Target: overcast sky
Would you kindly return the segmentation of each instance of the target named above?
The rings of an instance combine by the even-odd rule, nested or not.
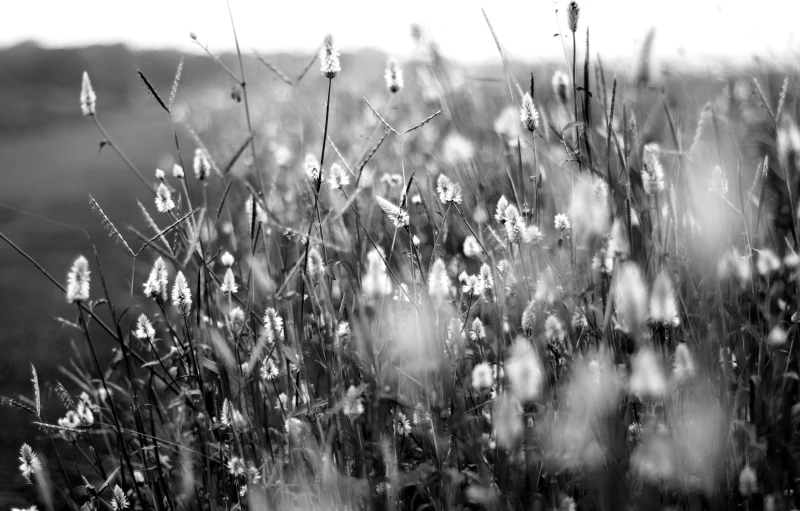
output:
[[[230,0],[243,49],[253,48],[264,51],[313,50],[325,34],[331,32],[343,50],[372,46],[402,57],[411,48],[409,25],[416,22],[431,32],[447,56],[469,62],[496,60],[497,53],[479,8],[484,7],[509,55],[530,61],[564,55],[560,42],[552,35],[558,31],[554,5],[560,9],[558,20],[565,31],[566,0],[490,0],[401,0]],[[800,0],[582,0],[580,27],[590,26],[592,50],[608,58],[629,58],[651,25],[657,28],[654,51],[662,57],[695,59],[712,55],[744,60],[756,55],[797,54],[800,47],[796,25],[800,19]],[[225,0],[41,0],[5,1],[0,19],[0,45],[5,46],[31,38],[49,47],[121,42],[140,48],[170,48],[192,52],[188,33],[193,31],[214,50],[231,50],[233,43]]]

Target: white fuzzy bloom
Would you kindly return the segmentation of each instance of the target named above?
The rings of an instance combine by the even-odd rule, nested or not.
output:
[[[279,369],[271,357],[267,357],[262,363],[261,372],[261,378],[265,380],[272,380],[276,378],[281,374]]]
[[[263,319],[264,322],[265,334],[269,343],[273,343],[277,340],[283,341],[285,336],[284,327],[284,323],[282,318],[275,309],[270,307],[266,309]]]
[[[380,254],[377,250],[373,249],[367,253],[367,271],[362,280],[362,287],[363,291],[367,297],[374,298],[390,295],[392,291],[392,284]]]
[[[756,473],[750,465],[745,465],[739,475],[739,492],[744,496],[748,496],[754,493],[758,492],[758,482]]]
[[[405,227],[409,226],[409,216],[406,210],[400,207],[395,205],[382,197],[376,196],[376,199],[380,207],[396,228]]]
[[[96,95],[91,83],[88,73],[85,70],[82,77],[82,84],[80,96],[80,102],[81,110],[84,116],[93,116],[96,112]]]
[[[505,196],[501,196],[501,197],[498,201],[496,206],[495,219],[498,223],[505,223],[506,219],[505,214],[509,204]]]
[[[176,163],[173,167],[172,172],[173,177],[177,179],[183,179],[185,175],[184,170],[180,165]]]
[[[186,316],[190,315],[192,302],[190,290],[186,279],[182,272],[178,272],[174,282],[172,293],[172,298],[173,304],[181,315]]]
[[[350,177],[346,170],[336,163],[333,163],[330,168],[328,178],[328,182],[331,188],[336,189],[342,189],[350,183]]]
[[[460,204],[462,201],[462,189],[460,185],[452,181],[444,174],[440,174],[437,180],[437,191],[441,204]]]
[[[337,337],[340,344],[344,345],[349,341],[352,334],[350,327],[349,322],[343,321],[338,324],[337,330]]]
[[[500,393],[494,401],[494,406],[492,412],[494,431],[497,444],[502,447],[509,448],[514,447],[520,440],[524,432],[524,424],[522,418],[522,409],[519,401],[513,397],[510,393]]]
[[[565,337],[564,325],[557,315],[550,315],[545,322],[545,335],[548,341],[555,343],[561,343],[564,341]]]
[[[485,362],[474,365],[472,372],[472,385],[474,389],[479,391],[491,388],[494,384],[494,374],[490,365]]]
[[[156,207],[159,212],[163,213],[167,213],[171,211],[175,208],[175,204],[172,198],[171,193],[168,187],[163,183],[163,182],[159,184],[156,192],[155,201]]]
[[[629,333],[636,332],[645,320],[647,313],[647,289],[640,270],[636,264],[628,262],[622,266],[617,279],[615,290],[615,297],[619,326],[622,330]]]
[[[387,87],[392,94],[397,93],[403,88],[404,84],[402,72],[394,58],[388,60],[384,76],[385,78]]]
[[[709,191],[713,193],[717,193],[721,195],[726,195],[729,186],[728,181],[724,173],[719,165],[718,165],[713,168],[709,182]]]
[[[238,292],[238,285],[234,276],[232,268],[229,267],[224,275],[220,290],[224,293],[234,294]]]
[[[571,225],[568,217],[564,214],[557,214],[554,218],[554,225],[556,229],[562,231],[570,229]]]
[[[167,301],[168,291],[168,273],[166,264],[161,256],[154,263],[148,278],[144,285],[144,292],[147,297],[155,298],[159,298],[163,301]]]
[[[247,222],[249,226],[252,222],[253,208],[255,204],[255,221],[262,224],[267,223],[268,217],[266,212],[261,205],[256,199],[254,195],[250,195],[252,196],[247,200],[245,204],[245,208],[247,216]]]
[[[677,345],[674,358],[673,367],[673,374],[678,382],[681,383],[686,381],[693,377],[696,373],[696,366],[692,356],[685,342]]]
[[[771,249],[766,248],[757,251],[758,253],[758,258],[756,263],[756,267],[760,275],[764,276],[768,276],[771,274],[780,270],[781,264],[781,260]]]
[[[650,320],[657,324],[677,326],[680,322],[677,304],[676,294],[671,280],[666,270],[662,270],[659,274],[654,284],[650,299]]]
[[[160,180],[164,180],[165,178],[165,171],[159,168],[156,168],[155,170],[155,174],[156,178]]]
[[[341,70],[339,59],[340,53],[334,43],[333,36],[329,34],[325,38],[319,56],[321,73],[326,77],[333,80]]]
[[[428,287],[429,293],[432,299],[437,302],[442,302],[448,299],[450,294],[450,281],[444,261],[440,258],[437,258],[430,270],[429,275]]]
[[[504,216],[505,216],[505,229],[507,242],[510,244],[516,244],[518,245],[522,243],[526,229],[524,218],[522,217],[515,205],[509,205],[506,209]]]
[[[649,144],[645,147],[643,156],[644,164],[641,173],[644,191],[649,195],[657,195],[664,190],[665,186],[664,179],[664,172],[663,167],[657,155],[658,148]]]
[[[228,460],[227,466],[229,474],[235,478],[244,478],[246,474],[246,466],[244,462],[241,458],[233,456]]]
[[[485,328],[480,318],[476,317],[473,321],[469,334],[470,338],[474,341],[483,341],[486,337],[486,333]]]
[[[360,392],[356,387],[351,385],[345,395],[342,401],[342,410],[345,415],[354,420],[364,413],[364,406],[360,396]]]
[[[28,444],[23,444],[20,450],[19,460],[21,464],[19,468],[23,476],[30,485],[33,482],[31,478],[37,473],[42,470],[42,465],[37,455]]]
[[[114,511],[121,511],[128,508],[129,504],[125,492],[119,485],[115,485],[112,492],[111,506]]]
[[[395,422],[395,430],[398,435],[407,435],[411,433],[411,423],[407,417],[402,411],[398,411]]]
[[[231,267],[234,264],[235,260],[234,256],[229,252],[227,250],[221,257],[220,259],[222,264],[227,267]]]
[[[322,172],[319,161],[311,154],[307,154],[304,161],[306,178],[316,188],[319,181],[322,177]]]
[[[523,125],[528,131],[533,132],[538,127],[539,119],[539,114],[529,93],[525,93],[523,97],[520,112],[520,119]]]
[[[772,328],[766,340],[769,345],[774,346],[781,346],[786,343],[787,338],[788,334],[786,330],[782,325],[779,324]]]
[[[529,225],[525,230],[523,237],[525,243],[535,245],[539,243],[543,240],[544,236],[540,229],[535,225]]]
[[[153,341],[156,333],[154,328],[148,318],[143,314],[141,314],[137,321],[137,328],[133,334],[139,339]]]
[[[89,264],[84,256],[80,256],[76,259],[68,273],[67,280],[67,302],[74,303],[88,300],[90,292],[90,275]]]
[[[199,180],[205,180],[208,176],[210,172],[211,166],[207,156],[204,151],[200,148],[196,148],[193,162],[193,166],[195,177]]]
[[[652,350],[648,349],[644,349],[635,354],[631,360],[632,370],[629,382],[629,389],[632,394],[637,395],[641,398],[659,398],[663,396],[667,388],[663,370]]]
[[[541,395],[544,375],[539,355],[529,341],[523,337],[517,337],[512,345],[510,353],[506,360],[504,371],[510,385],[510,391],[513,397],[522,403],[534,401]]]
[[[480,288],[483,299],[490,303],[494,301],[496,296],[494,290],[494,281],[492,271],[488,264],[484,263],[480,269],[479,275],[480,283]]]
[[[553,92],[560,104],[566,106],[569,98],[569,77],[562,71],[558,70],[553,74],[552,83]]]
[[[471,235],[464,239],[463,250],[464,255],[470,258],[478,258],[482,253],[482,249],[477,239],[472,235]]]

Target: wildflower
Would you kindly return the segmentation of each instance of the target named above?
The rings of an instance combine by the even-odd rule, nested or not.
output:
[[[495,219],[498,223],[505,223],[506,219],[506,211],[509,205],[507,199],[502,195],[498,201],[496,206]]]
[[[582,308],[575,311],[572,316],[571,323],[574,329],[586,328],[589,326],[585,312]]]
[[[351,335],[351,331],[350,327],[349,322],[343,321],[338,324],[337,330],[337,337],[339,341],[342,345],[346,344],[349,340]]]
[[[195,176],[198,180],[204,180],[208,177],[211,167],[210,163],[207,156],[204,151],[200,148],[196,148],[193,163],[193,165]]]
[[[96,95],[91,83],[88,73],[85,70],[82,76],[82,84],[80,96],[80,102],[81,110],[84,116],[93,116],[96,112]]]
[[[410,200],[411,204],[416,205],[418,205],[422,203],[422,199],[420,194],[415,194],[413,195],[412,195]]]
[[[185,175],[183,168],[179,165],[175,163],[172,170],[172,174],[174,178],[179,179],[183,179]]]
[[[367,272],[362,281],[362,288],[365,294],[369,297],[379,297],[391,294],[392,290],[392,284],[388,275],[380,252],[375,249],[371,249],[367,254]]]
[[[246,473],[246,466],[244,462],[241,458],[237,457],[231,457],[227,465],[228,471],[230,475],[236,478],[244,477]]]
[[[156,178],[163,181],[165,178],[165,172],[161,169],[160,168],[156,168],[155,170],[155,174]]]
[[[491,268],[485,262],[480,269],[479,276],[481,293],[484,300],[490,303],[495,300],[494,285],[494,281]]]
[[[32,484],[32,478],[37,472],[41,471],[42,467],[41,463],[37,455],[28,444],[23,444],[20,450],[19,462],[21,462],[20,469],[23,476],[29,484]]]
[[[633,263],[625,263],[622,267],[618,276],[615,291],[615,299],[618,317],[619,325],[622,330],[629,333],[637,331],[645,319],[647,312],[647,290],[638,266]]]
[[[470,329],[469,336],[474,341],[483,341],[486,337],[486,333],[485,328],[480,318],[475,318]]]
[[[463,250],[464,255],[470,258],[478,258],[483,252],[481,247],[477,239],[472,235],[471,235],[464,239]]]
[[[380,182],[385,184],[390,187],[395,188],[401,186],[403,183],[403,178],[401,174],[394,173],[381,175]]]
[[[384,75],[388,89],[393,94],[398,92],[402,89],[404,84],[402,72],[394,59],[389,59]]]
[[[156,298],[156,299],[160,298],[162,301],[166,301],[168,290],[168,273],[166,264],[161,256],[154,263],[148,279],[144,285],[144,292],[147,297]]]
[[[538,127],[539,119],[539,114],[529,93],[525,93],[523,97],[520,112],[520,119],[523,125],[528,131],[533,132]]]
[[[577,29],[580,13],[580,8],[578,4],[575,0],[572,0],[569,4],[567,9],[568,19],[568,26],[570,31],[574,33],[578,30]]]
[[[410,302],[409,295],[409,289],[406,283],[401,283],[399,289],[395,289],[393,299],[394,301],[405,302]]]
[[[68,273],[67,280],[67,302],[74,303],[88,300],[90,292],[90,275],[89,264],[84,256],[80,256],[76,259]]]
[[[563,324],[557,315],[550,315],[545,322],[545,335],[548,341],[558,343],[563,343],[565,336],[564,326]]]
[[[380,207],[386,215],[392,222],[396,228],[405,227],[409,226],[409,216],[406,210],[393,204],[382,197],[376,196],[376,199]]]
[[[723,195],[727,194],[728,188],[728,181],[724,173],[718,164],[712,171],[710,180],[709,181],[709,192],[716,193]]]
[[[337,48],[334,44],[333,36],[329,34],[325,38],[319,56],[321,68],[321,72],[327,79],[334,79],[341,70],[339,59],[340,54]]]
[[[632,394],[637,395],[641,398],[659,398],[663,396],[666,390],[666,382],[662,370],[654,353],[648,349],[643,349],[633,356],[631,361],[632,367],[632,371],[629,382],[629,389]]]
[[[273,343],[277,340],[284,340],[284,321],[274,308],[271,307],[266,309],[263,319],[266,337],[269,343]]]
[[[519,441],[522,436],[524,429],[521,413],[522,412],[520,404],[513,396],[506,393],[498,395],[494,402],[493,413],[493,418],[494,432],[497,444],[506,448],[511,448]]]
[[[562,231],[570,229],[571,226],[568,217],[564,214],[557,214],[554,218],[554,225],[556,229]]]
[[[604,249],[600,249],[597,254],[594,255],[592,259],[592,267],[593,271],[600,272],[609,276],[613,271],[614,259],[609,250]]]
[[[398,435],[407,435],[411,433],[411,425],[407,417],[403,412],[398,410],[395,422],[395,430]]]
[[[645,147],[643,156],[644,164],[641,173],[643,188],[647,195],[657,195],[664,190],[665,186],[664,181],[664,172],[663,167],[657,155],[658,148],[649,144]]]
[[[223,293],[234,294],[238,292],[238,285],[234,276],[232,268],[228,268],[224,276],[220,289]]]
[[[247,217],[247,223],[251,224],[253,220],[253,209],[255,206],[255,222],[263,224],[268,222],[268,218],[266,212],[261,205],[256,199],[254,195],[250,195],[252,196],[246,201],[245,206],[246,213]]]
[[[538,245],[544,238],[543,234],[539,228],[535,225],[529,225],[525,230],[523,237],[525,243],[529,244]]]
[[[155,330],[148,318],[143,314],[141,314],[137,321],[137,328],[134,334],[138,339],[145,340],[153,341],[155,337]]]
[[[787,339],[788,335],[786,329],[782,325],[779,324],[772,328],[767,338],[767,343],[772,346],[779,346],[784,345]]]
[[[522,130],[519,123],[519,109],[510,104],[500,114],[495,121],[494,126],[494,130],[509,147],[517,147],[519,139],[522,133]]]
[[[287,419],[284,425],[285,430],[289,435],[293,436],[298,435],[302,433],[303,425],[302,421],[296,417],[292,417]]]
[[[694,376],[696,372],[695,364],[691,354],[685,343],[677,344],[673,366],[673,373],[676,379],[680,383],[685,382]]]
[[[305,170],[306,176],[309,182],[316,188],[319,182],[322,178],[322,170],[319,162],[312,154],[307,154],[304,162],[305,166]]]
[[[749,465],[745,465],[741,471],[739,477],[739,492],[745,497],[758,492],[758,483],[756,473]]]
[[[474,296],[480,295],[482,290],[481,287],[481,280],[479,276],[475,275],[467,275],[464,272],[459,278],[462,284],[462,292],[469,295]]]
[[[356,387],[351,385],[346,393],[342,402],[342,410],[345,415],[354,420],[364,413],[364,406],[359,391]]]
[[[470,141],[458,132],[451,132],[447,137],[444,142],[442,153],[445,161],[452,165],[468,161],[472,159],[474,155],[474,146]]]
[[[174,306],[178,309],[179,315],[188,316],[191,310],[192,299],[191,298],[191,292],[189,288],[188,283],[183,273],[179,271],[175,279],[172,294],[172,299]]]
[[[524,219],[515,206],[509,205],[506,210],[505,215],[505,230],[507,242],[512,245],[518,245],[522,243],[526,228]]]
[[[339,165],[339,164],[335,163],[331,165],[329,172],[328,181],[331,188],[336,189],[341,189],[347,186],[350,182],[350,178],[347,172]]]
[[[430,295],[433,300],[439,302],[444,301],[449,297],[450,291],[450,280],[447,273],[444,261],[440,258],[437,258],[430,270],[428,285]]]
[[[261,378],[268,381],[272,380],[276,378],[281,374],[279,369],[271,357],[266,357],[262,364],[261,371]]]
[[[561,501],[557,510],[558,511],[576,511],[576,505],[574,499],[568,496],[564,496]]]
[[[537,307],[538,307],[536,299],[535,298],[530,300],[523,311],[521,319],[521,325],[523,330],[527,332],[532,332],[534,328],[535,324]]]
[[[124,491],[119,485],[115,485],[112,492],[112,496],[111,505],[114,511],[120,511],[128,508],[129,504],[126,495]]]
[[[308,260],[308,269],[309,273],[312,278],[317,278],[325,275],[326,269],[325,261],[324,260],[319,252],[316,247],[312,247],[309,249]]]
[[[777,255],[771,250],[766,248],[758,251],[758,258],[756,263],[756,267],[760,275],[764,276],[768,276],[772,273],[777,272],[781,266],[781,262]]]
[[[452,181],[444,174],[440,174],[437,180],[437,191],[441,204],[460,204],[462,201],[462,190],[460,185]]]
[[[223,424],[228,427],[243,430],[246,426],[246,421],[241,412],[234,408],[230,401],[226,398],[223,403],[222,410],[221,409],[220,419]]]
[[[649,303],[650,307],[650,320],[656,324],[677,326],[680,322],[675,291],[671,280],[666,271],[662,270],[659,274],[654,284]]]
[[[566,106],[568,102],[569,90],[569,77],[562,71],[558,70],[553,74],[552,83],[553,91],[560,104]]]
[[[156,192],[155,203],[158,211],[162,213],[167,213],[171,211],[175,208],[175,204],[172,198],[171,193],[168,187],[164,183],[160,183],[158,187]]]
[[[533,346],[523,337],[517,337],[513,344],[505,365],[505,373],[511,388],[511,393],[514,398],[523,403],[536,400],[540,396],[544,380],[544,376],[539,357]]]
[[[491,388],[494,384],[494,374],[489,364],[485,362],[474,365],[472,372],[472,385],[475,390],[479,391]]]
[[[234,257],[230,252],[226,251],[221,257],[220,260],[223,265],[227,267],[231,267],[234,263],[235,261]]]

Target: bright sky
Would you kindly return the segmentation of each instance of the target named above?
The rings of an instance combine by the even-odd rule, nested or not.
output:
[[[562,46],[553,34],[558,32],[553,0],[401,0],[230,0],[243,49],[312,51],[329,31],[343,50],[372,46],[400,56],[411,50],[410,25],[416,22],[431,32],[446,56],[469,62],[488,61],[499,58],[480,10],[483,6],[510,56],[530,61],[563,56]],[[734,59],[748,58],[753,55],[776,56],[790,51],[797,55],[800,45],[796,28],[800,13],[800,0],[582,0],[580,28],[591,27],[592,53],[599,52],[603,57],[629,59],[650,26],[656,27],[655,54],[668,58],[682,57],[692,61],[713,55]],[[0,21],[0,47],[31,38],[49,47],[121,42],[140,48],[170,48],[192,52],[188,32],[193,31],[215,51],[232,49],[233,41],[225,0],[81,0],[77,3],[60,0],[6,1]],[[566,32],[565,13],[567,0],[558,0],[560,23]]]

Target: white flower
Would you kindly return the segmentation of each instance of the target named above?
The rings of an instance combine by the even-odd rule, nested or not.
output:
[[[114,511],[120,511],[128,508],[129,504],[126,495],[124,491],[119,485],[115,485],[112,492],[112,496],[111,505]]]
[[[304,161],[306,178],[313,184],[315,188],[322,177],[322,171],[318,160],[311,154],[307,154]]]
[[[219,289],[224,293],[234,294],[238,292],[238,286],[235,277],[233,273],[232,268],[228,268],[223,278],[222,284]]]
[[[444,142],[442,151],[444,160],[449,164],[453,165],[471,160],[473,158],[475,150],[473,144],[466,138],[458,132],[450,132]]]
[[[529,93],[525,93],[523,97],[520,112],[520,119],[523,125],[528,131],[533,132],[538,126],[539,114]]]
[[[662,368],[652,350],[648,349],[642,349],[631,358],[632,371],[629,382],[629,389],[632,394],[637,395],[641,398],[659,398],[663,396],[666,391],[666,382]]]
[[[722,195],[726,195],[728,188],[728,181],[724,173],[718,164],[713,168],[709,182],[709,192],[716,193]]]
[[[160,168],[156,168],[155,170],[155,174],[156,178],[163,181],[165,178],[165,172],[161,169]]]
[[[623,265],[617,278],[615,290],[615,297],[619,326],[622,330],[629,333],[636,332],[646,318],[647,312],[647,289],[638,266],[634,263],[628,262]]]
[[[341,70],[339,59],[340,54],[336,46],[334,45],[333,36],[329,34],[325,37],[319,56],[321,73],[326,77],[330,79],[334,78]]]
[[[484,340],[486,336],[486,332],[483,324],[480,318],[475,318],[470,329],[469,336],[474,341],[479,341]]]
[[[220,260],[223,265],[227,267],[231,267],[234,263],[235,261],[234,257],[230,252],[226,251],[221,257]]]
[[[545,322],[545,335],[548,341],[560,343],[564,341],[565,337],[564,325],[563,324],[557,315],[550,315]]]
[[[557,214],[554,218],[554,225],[556,229],[562,231],[570,229],[571,226],[568,217],[564,214]]]
[[[362,280],[362,289],[367,297],[374,298],[385,296],[391,294],[393,287],[380,253],[377,250],[373,249],[367,253],[367,271]]]
[[[510,391],[513,397],[522,403],[533,401],[540,397],[544,380],[544,375],[539,357],[533,346],[523,337],[517,337],[512,345],[511,350],[505,364],[505,374],[511,387]]]
[[[665,186],[664,181],[664,171],[661,163],[657,155],[658,147],[649,143],[645,148],[643,156],[644,164],[641,174],[644,190],[649,195],[656,195],[664,190]]]
[[[278,145],[274,150],[273,157],[276,163],[279,167],[284,168],[288,166],[291,161],[293,155],[291,150],[287,146],[283,145]]]
[[[266,309],[263,319],[265,331],[265,334],[269,343],[273,343],[277,340],[283,341],[285,333],[284,330],[284,323],[282,318],[275,309],[270,307]]]
[[[481,281],[479,276],[475,275],[468,275],[464,272],[459,276],[459,280],[462,284],[461,291],[466,294],[476,296],[481,294]]]
[[[525,243],[535,245],[539,243],[543,240],[544,236],[540,229],[535,225],[529,225],[525,230],[523,237]]]
[[[88,73],[85,70],[82,77],[82,84],[80,96],[80,104],[82,112],[84,116],[91,116],[96,114],[96,95],[91,83]]]
[[[495,300],[494,285],[494,281],[492,271],[488,264],[484,263],[480,269],[479,275],[480,283],[480,288],[483,299],[490,303]]]
[[[147,297],[155,298],[159,298],[163,301],[166,301],[168,292],[168,273],[166,264],[160,256],[154,263],[148,279],[144,285],[144,292]]]
[[[395,422],[395,430],[398,435],[407,435],[411,433],[411,426],[410,422],[407,417],[402,411],[398,411]]]
[[[490,389],[494,384],[494,375],[491,366],[485,362],[474,365],[472,372],[472,385],[474,389],[480,391],[486,389]]]
[[[193,165],[195,176],[198,180],[204,180],[208,177],[211,167],[210,163],[207,156],[204,151],[200,148],[196,148],[193,163]]]
[[[342,403],[342,410],[345,415],[352,419],[355,419],[364,413],[364,406],[360,396],[360,393],[356,387],[351,385],[344,397]]]
[[[74,303],[88,300],[90,292],[90,275],[89,264],[84,256],[80,256],[76,259],[68,273],[67,280],[67,302]]]
[[[155,330],[148,318],[143,314],[141,314],[137,321],[137,328],[134,334],[138,339],[144,340],[148,340],[153,341],[155,337]]]
[[[523,240],[526,228],[524,219],[514,205],[510,205],[506,208],[505,217],[505,229],[507,242],[510,244],[521,244]]]
[[[185,175],[184,171],[182,167],[176,163],[173,167],[172,172],[173,177],[179,179],[183,179]]]
[[[690,351],[685,343],[677,344],[673,366],[673,373],[677,381],[681,383],[686,381],[694,376],[696,372],[696,367]]]
[[[396,228],[405,227],[409,226],[409,216],[406,210],[393,204],[382,197],[376,196],[376,199],[380,207]]]
[[[247,200],[245,204],[245,208],[247,216],[247,222],[249,226],[252,222],[253,214],[253,208],[255,203],[255,222],[263,224],[267,223],[268,219],[266,211],[262,208],[261,204],[257,201],[254,195],[250,195],[252,196]]]
[[[787,339],[788,335],[786,329],[782,325],[779,324],[772,328],[767,338],[767,343],[772,346],[779,346],[784,345]]]
[[[739,475],[739,492],[744,496],[748,496],[754,493],[758,492],[758,483],[756,473],[749,465],[745,465]]]
[[[335,163],[330,166],[328,179],[329,185],[334,189],[341,189],[347,186],[350,182],[350,178],[348,174],[339,164]]]
[[[428,288],[429,293],[432,299],[437,302],[443,302],[449,298],[450,290],[450,281],[444,261],[440,258],[437,258],[429,271]]]
[[[498,201],[496,206],[495,219],[498,223],[505,223],[506,219],[506,211],[509,205],[507,199],[502,195]]]
[[[524,426],[521,415],[522,410],[519,401],[508,393],[502,393],[495,398],[492,414],[495,438],[498,445],[507,448],[513,447],[520,439],[524,431]]]
[[[267,357],[263,362],[261,369],[261,375],[262,379],[267,380],[272,380],[276,378],[281,374],[279,369],[271,357]]]
[[[462,190],[460,185],[452,181],[444,174],[441,174],[437,180],[437,191],[440,201],[444,204],[460,204],[462,201]]]
[[[229,474],[235,478],[240,478],[246,476],[246,466],[244,462],[241,458],[237,457],[231,457],[227,464]]]
[[[763,276],[767,276],[779,270],[781,266],[781,260],[771,249],[766,248],[764,249],[758,250],[758,257],[756,265],[759,274]]]
[[[191,292],[186,279],[182,272],[178,272],[174,282],[174,286],[172,292],[172,298],[173,304],[181,315],[188,316],[191,310],[192,301],[191,296]]]
[[[482,253],[482,249],[477,239],[472,235],[471,235],[464,239],[463,252],[465,256],[472,258],[478,258]]]
[[[158,211],[162,213],[167,213],[175,208],[175,204],[172,198],[171,193],[168,187],[163,183],[163,182],[159,184],[156,192],[155,203]]]
[[[398,92],[402,89],[404,84],[402,72],[394,59],[389,59],[384,75],[388,89],[393,94]]]
[[[338,324],[337,330],[337,337],[340,344],[342,345],[346,344],[349,340],[351,335],[351,331],[350,327],[349,322],[343,321]]]
[[[23,444],[20,450],[19,462],[21,462],[20,469],[23,476],[29,484],[32,484],[32,476],[41,471],[42,467],[41,463],[37,455],[28,444]]]
[[[670,278],[666,270],[662,270],[659,274],[654,284],[650,299],[650,320],[657,324],[677,326],[680,322],[675,291]]]

